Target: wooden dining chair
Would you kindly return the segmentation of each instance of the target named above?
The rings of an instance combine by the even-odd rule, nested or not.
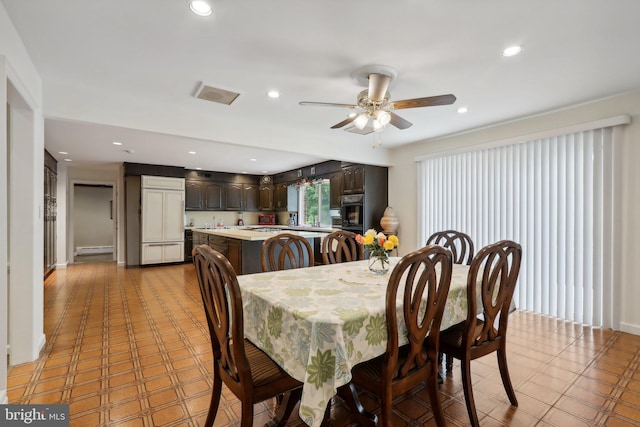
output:
[[[453,258],[453,262],[457,264],[464,264],[469,265],[474,255],[474,247],[472,239],[467,234],[453,230],[446,230],[434,233],[428,238],[426,243],[427,245],[434,244],[444,247],[452,252]],[[451,373],[453,364],[453,358],[446,358],[446,370]],[[442,351],[439,355],[438,360],[439,364],[442,364],[443,360]]]
[[[474,245],[470,236],[464,233],[453,230],[446,230],[432,234],[427,240],[426,245],[430,245],[433,244],[445,247],[451,251],[453,255],[453,262],[457,264],[464,264],[469,265],[474,255]]]
[[[452,268],[452,254],[440,246],[433,245],[422,248],[403,257],[392,271],[386,291],[386,330],[388,339],[385,353],[377,358],[355,365],[352,371],[351,385],[367,390],[380,398],[381,408],[380,426],[389,427],[393,425],[392,407],[393,399],[426,381],[430,400],[437,426],[445,426],[437,388],[437,360],[440,326],[450,284]],[[407,332],[408,344],[399,347],[398,319],[404,322]],[[402,295],[401,316],[398,315],[398,296],[399,288]],[[354,402],[347,402],[352,406]]]
[[[510,378],[507,364],[506,339],[509,310],[520,268],[522,250],[520,245],[512,241],[504,240],[485,247],[473,258],[467,280],[467,317],[466,321],[441,332],[440,349],[448,357],[453,357],[461,360],[462,381],[467,409],[472,426],[479,426],[473,395],[470,367],[470,361],[496,351],[501,378],[505,389],[512,406],[519,406]],[[482,304],[482,318],[478,318],[478,297]]]
[[[340,230],[336,230],[325,237],[322,241],[322,249],[321,247],[323,262],[325,265],[338,263],[355,261],[363,259],[363,247],[356,242],[356,233]]]
[[[313,266],[314,262],[313,251],[309,242],[306,238],[289,233],[281,233],[265,240],[261,248],[261,266],[263,272],[300,268]]]
[[[284,395],[275,417],[269,425],[283,427],[300,398],[303,384],[291,377],[265,353],[244,337],[243,308],[242,299],[236,275],[230,263],[224,256],[204,244],[193,249],[192,254],[210,334],[213,356],[213,390],[205,426],[209,427],[214,424],[219,404],[223,382],[241,401],[241,427],[251,427],[253,422],[253,405],[268,399]]]

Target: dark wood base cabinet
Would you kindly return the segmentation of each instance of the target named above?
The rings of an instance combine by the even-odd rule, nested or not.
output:
[[[263,240],[245,240],[223,237],[195,231],[193,233],[193,247],[205,244],[224,255],[229,261],[238,275],[256,273],[262,272],[260,258],[261,251]],[[320,238],[309,238],[310,244],[314,251],[315,264],[322,263],[320,252]]]

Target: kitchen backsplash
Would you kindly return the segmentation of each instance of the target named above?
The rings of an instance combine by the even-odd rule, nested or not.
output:
[[[223,219],[225,225],[229,226],[238,224],[238,219],[242,217],[245,225],[257,225],[259,212],[243,212],[241,215],[239,212],[227,211],[189,211],[185,213],[185,226],[190,226],[190,224],[198,228],[203,228],[206,223],[213,228],[214,218],[216,223]]]

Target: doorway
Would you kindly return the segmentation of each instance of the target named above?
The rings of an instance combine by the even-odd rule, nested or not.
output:
[[[75,182],[73,186],[71,208],[71,251],[73,263],[115,261],[116,257],[115,195],[113,184],[80,183]]]

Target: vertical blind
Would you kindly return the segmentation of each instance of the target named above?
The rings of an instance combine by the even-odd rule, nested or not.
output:
[[[472,237],[477,251],[485,245],[504,239],[512,239],[523,246],[523,260],[514,299],[518,308],[594,326],[619,327],[614,301],[618,292],[615,222],[619,211],[616,206],[619,202],[615,196],[616,174],[616,147],[620,138],[621,126],[615,126],[526,141],[499,147],[427,158],[418,162],[418,228],[423,244],[433,232],[450,229],[466,232]]]

